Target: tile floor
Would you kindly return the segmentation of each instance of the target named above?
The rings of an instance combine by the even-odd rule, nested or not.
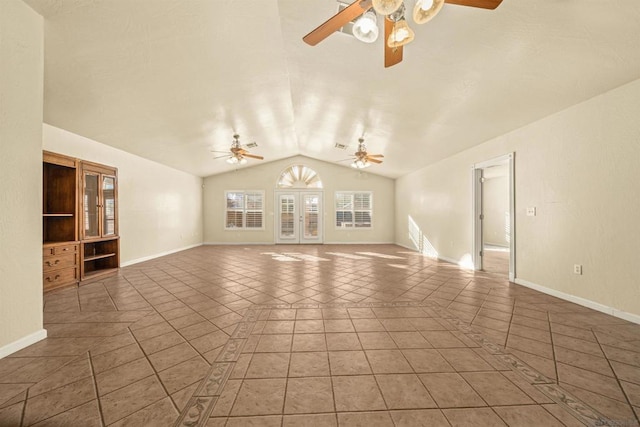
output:
[[[510,255],[509,248],[505,248],[491,245],[485,245],[483,248],[484,257],[483,258],[483,270],[486,272],[495,274],[504,277],[508,277],[509,269]]]
[[[469,272],[393,245],[327,246],[205,246],[124,268],[117,277],[45,295],[44,319],[49,338],[0,360],[0,426],[408,426],[575,426],[584,425],[637,426],[640,413],[640,326],[509,283],[499,275]]]

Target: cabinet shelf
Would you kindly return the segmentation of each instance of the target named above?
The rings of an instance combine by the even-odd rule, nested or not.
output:
[[[117,238],[104,239],[89,241],[83,241],[81,245],[82,249],[82,260],[81,264],[83,273],[82,281],[116,271],[119,265],[118,247],[119,239]]]
[[[43,151],[43,166],[42,182],[43,186],[42,225],[43,257],[43,290],[48,291],[77,284],[79,279],[79,250],[77,216],[77,193],[78,179],[77,160],[70,157]]]
[[[113,257],[117,255],[115,252],[113,253],[102,254],[91,256],[85,256],[84,261],[85,262],[92,261],[105,258]]]
[[[117,266],[116,268],[104,268],[99,270],[95,270],[90,272],[85,272],[83,279],[84,282],[88,281],[100,276],[112,274],[118,270]]]

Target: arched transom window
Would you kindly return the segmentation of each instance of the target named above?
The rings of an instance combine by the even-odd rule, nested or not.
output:
[[[278,181],[277,186],[279,188],[322,188],[322,182],[318,174],[312,169],[303,165],[294,165],[283,171]]]

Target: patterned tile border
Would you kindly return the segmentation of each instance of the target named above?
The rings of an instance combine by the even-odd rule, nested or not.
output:
[[[257,321],[262,310],[252,307],[245,314],[242,320],[236,327],[234,331],[201,383],[185,406],[174,426],[187,426],[191,427],[204,426],[231,373],[254,326]]]
[[[256,323],[261,317],[263,310],[285,309],[368,308],[401,307],[418,307],[431,309],[441,318],[451,323],[454,327],[521,376],[538,390],[565,409],[583,424],[594,427],[607,426],[620,426],[619,422],[607,418],[563,389],[552,380],[548,378],[486,338],[479,332],[435,302],[396,302],[386,303],[292,304],[254,305],[249,309],[228,340],[220,354],[176,421],[173,427],[204,427],[208,418],[228,379]]]
[[[455,325],[458,329],[512,369],[512,371],[519,374],[542,393],[561,406],[584,424],[588,426],[618,426],[617,422],[606,418],[600,413],[561,388],[555,381],[548,378],[513,355],[505,351],[499,346],[486,339],[482,334],[450,313],[445,309],[435,304],[425,304],[443,318]]]

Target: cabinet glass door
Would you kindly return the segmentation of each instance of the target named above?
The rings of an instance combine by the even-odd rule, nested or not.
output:
[[[102,189],[103,203],[102,207],[103,227],[103,236],[116,235],[115,224],[115,178],[111,176],[103,176],[102,185]]]
[[[98,218],[99,210],[99,186],[98,181],[99,177],[95,174],[85,173],[84,178],[84,196],[83,204],[84,208],[83,217],[83,221],[84,237],[99,237],[99,222]]]

